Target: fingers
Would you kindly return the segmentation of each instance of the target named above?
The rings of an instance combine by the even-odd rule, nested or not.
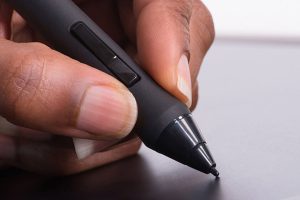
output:
[[[0,40],[0,115],[4,117],[9,121],[15,124],[29,128],[46,132],[79,138],[96,139],[117,139],[126,136],[131,130],[135,123],[137,115],[137,111],[135,99],[129,91],[121,84],[118,81],[104,73],[82,64],[58,53],[43,45],[38,43],[19,44],[4,40]]]
[[[192,100],[193,98],[192,104],[190,108],[191,111],[194,111],[198,103],[199,97],[199,90],[198,81],[195,81],[193,85],[192,93],[193,95]]]
[[[0,38],[9,38],[10,34],[10,21],[12,13],[12,9],[5,3],[4,4],[4,0],[0,0]]]
[[[200,67],[203,61],[204,57],[209,49],[214,39],[215,34],[214,30],[213,21],[210,13],[205,6],[201,1],[194,1],[193,11],[190,24],[190,69],[191,73],[193,101],[192,102],[191,110],[194,110],[198,102],[199,89],[197,77],[199,73]]]
[[[6,161],[11,160],[12,156],[13,158],[15,154],[15,145],[13,141],[12,139],[11,141],[11,137],[3,135],[0,134],[0,147],[1,145],[0,154],[0,159],[3,163],[4,159]]]
[[[136,27],[137,33],[137,43],[138,57],[141,64],[152,77],[166,89],[174,94],[178,98],[189,106],[192,104],[192,83],[195,84],[196,77],[202,60],[212,40],[210,32],[205,30],[212,27],[212,23],[205,18],[208,12],[199,1],[185,0],[180,1],[168,0],[164,1],[156,0],[135,0],[133,5],[137,23]],[[206,20],[205,23],[201,21]]]
[[[180,1],[168,0],[164,1],[156,0],[134,0],[134,11],[137,17],[137,46],[139,57],[141,64],[153,77],[157,81],[166,89],[172,93],[189,106],[191,105],[191,82],[188,59],[189,59],[189,23],[191,15],[192,7],[191,1],[187,0]]]
[[[13,166],[27,170],[43,173],[42,172],[51,171],[49,170],[57,171],[66,162],[71,160],[71,159],[75,160],[74,151],[70,142],[68,146],[66,143],[68,142],[61,140],[62,141],[56,140],[38,141],[32,140],[25,138],[6,136],[0,134],[0,160],[8,165]],[[71,141],[71,139],[68,140]]]
[[[34,32],[32,29],[22,17],[15,11],[14,11],[12,15],[11,24],[11,35],[10,39],[15,42],[27,42],[38,41],[42,41],[39,33],[38,32]]]
[[[201,1],[194,1],[192,15],[190,22],[190,65],[192,81],[192,85],[196,86],[197,78],[199,72],[200,66],[202,62],[214,39],[215,34],[214,30],[213,21],[211,15],[205,6]]]
[[[65,175],[77,173],[100,166],[136,154],[140,147],[141,143],[137,138],[128,141],[101,152],[98,152],[84,159],[78,161],[70,138],[61,138],[44,141],[40,140],[31,140],[27,138],[18,138],[6,136],[0,134],[0,163],[7,165],[14,166],[26,170],[49,175]]]

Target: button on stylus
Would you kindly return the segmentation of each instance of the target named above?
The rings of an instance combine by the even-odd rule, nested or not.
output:
[[[135,84],[139,79],[138,75],[135,73],[130,69],[129,69],[127,65],[117,57],[116,56],[110,64],[108,64],[109,67],[112,71],[120,80],[122,82],[129,87]]]
[[[115,76],[117,78],[124,84],[128,87],[130,87],[140,80],[140,77],[123,61],[96,35],[89,27],[82,22],[79,22],[74,24],[71,28],[71,33],[85,46],[112,72]]]

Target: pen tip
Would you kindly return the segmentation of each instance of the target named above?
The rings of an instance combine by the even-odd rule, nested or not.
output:
[[[217,178],[219,178],[219,173],[215,168],[211,168],[211,174],[212,174]]]

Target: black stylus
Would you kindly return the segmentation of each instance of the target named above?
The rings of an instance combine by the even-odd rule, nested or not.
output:
[[[146,146],[175,160],[205,173],[211,173],[216,176],[220,175],[216,169],[216,165],[199,130],[196,126],[192,119],[189,109],[170,94],[164,90],[133,62],[127,54],[106,34],[79,8],[70,0],[7,0],[31,25],[37,28],[55,49],[71,57],[107,73],[115,77],[129,88],[136,99],[138,106],[138,120],[134,129]]]

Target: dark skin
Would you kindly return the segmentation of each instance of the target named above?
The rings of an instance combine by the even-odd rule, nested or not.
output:
[[[141,143],[135,136],[123,141],[133,127],[137,116],[137,110],[134,99],[127,89],[115,79],[86,65],[82,64],[51,49],[38,32],[30,27],[23,19],[1,0],[0,1],[0,85],[6,85],[0,88],[0,115],[5,118],[17,127],[12,135],[0,135],[0,159],[3,164],[41,173],[50,174],[73,174],[115,161],[137,153]],[[164,88],[192,109],[197,105],[198,91],[197,77],[202,61],[214,38],[214,31],[211,16],[201,1],[187,0],[77,0],[76,3],[107,33],[147,72]],[[96,88],[93,94],[101,90],[98,96],[106,94],[103,88],[107,87],[117,95],[123,95],[125,104],[120,106],[116,115],[125,117],[111,117],[99,127],[95,127],[91,130],[84,129],[88,114],[83,114],[86,110],[83,104],[92,102],[87,99],[89,88]],[[76,156],[72,142],[71,138],[82,138],[98,141],[96,152],[80,160]],[[98,113],[114,112],[110,106],[101,105],[96,106],[98,121],[104,117]],[[29,86],[25,74],[29,72],[39,84],[32,82]],[[108,98],[107,102],[114,102],[112,95],[108,95],[99,99]],[[115,129],[118,124],[123,129]],[[181,67],[188,65],[188,70]]]

